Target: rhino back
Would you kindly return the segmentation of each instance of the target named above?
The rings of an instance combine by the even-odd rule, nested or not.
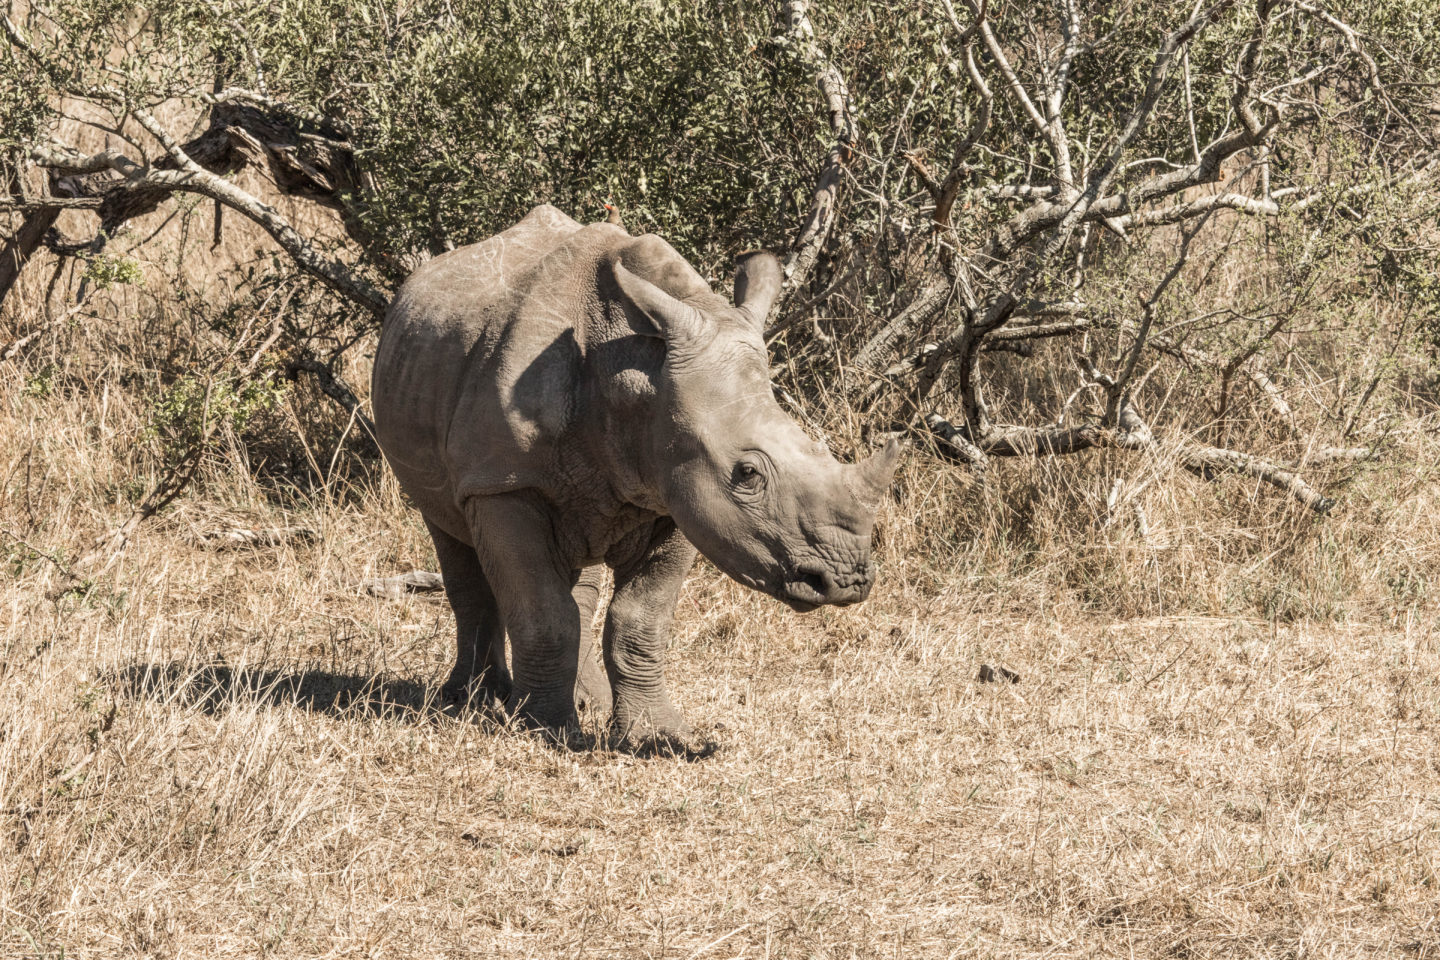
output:
[[[601,312],[595,287],[595,262],[628,239],[620,228],[601,224],[584,227],[554,208],[542,205],[513,227],[481,243],[457,249],[424,264],[404,283],[387,314],[374,367],[373,392],[378,439],[400,482],[425,515],[459,539],[469,540],[459,505],[469,496],[550,484],[561,469],[559,448],[573,416],[582,373],[586,318]]]

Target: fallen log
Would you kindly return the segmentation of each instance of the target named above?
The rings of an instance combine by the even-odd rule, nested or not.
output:
[[[401,575],[392,577],[371,579],[363,582],[360,587],[366,594],[385,599],[398,600],[410,593],[430,593],[444,590],[443,578],[437,573],[422,571],[412,571]]]

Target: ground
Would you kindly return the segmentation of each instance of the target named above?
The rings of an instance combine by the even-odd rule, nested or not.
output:
[[[799,616],[698,566],[681,599],[670,674],[677,700],[710,748],[707,756],[634,755],[583,742],[565,746],[433,703],[450,658],[452,618],[438,595],[375,600],[355,589],[362,579],[432,562],[419,521],[384,483],[356,507],[316,505],[298,518],[320,530],[319,541],[221,549],[194,542],[205,517],[184,513],[151,529],[103,582],[54,600],[45,595],[48,561],[30,556],[0,588],[0,956],[747,957],[1440,956],[1440,770],[1437,623],[1414,607],[1387,620],[1292,622],[1178,616],[1117,620],[1075,606],[1033,609],[990,593],[916,588],[889,563],[867,605]],[[1019,682],[979,682],[982,665],[1016,671]]]

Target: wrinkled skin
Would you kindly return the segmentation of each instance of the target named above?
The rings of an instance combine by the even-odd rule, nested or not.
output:
[[[515,226],[484,242],[452,251],[423,265],[403,284],[386,317],[374,368],[373,399],[379,441],[403,488],[420,508],[433,538],[458,627],[458,656],[445,693],[487,697],[529,724],[561,729],[576,720],[576,699],[603,709],[613,704],[612,724],[623,736],[686,735],[685,723],[666,692],[662,666],[675,603],[697,549],[727,574],[800,610],[862,601],[871,589],[870,541],[876,505],[888,487],[899,450],[894,443],[862,464],[841,465],[785,415],[772,396],[761,326],[781,283],[778,262],[768,254],[746,254],[737,268],[735,305],[716,295],[686,261],[657,236],[631,237],[611,223],[581,225],[551,206],[539,206]],[[603,675],[589,653],[591,620],[600,596],[604,563],[614,570],[614,589],[603,629]],[[508,633],[514,674],[505,664]]]

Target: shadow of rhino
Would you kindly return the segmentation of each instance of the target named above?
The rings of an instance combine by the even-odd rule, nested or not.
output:
[[[347,673],[316,667],[278,667],[178,660],[160,664],[138,663],[114,670],[101,677],[118,696],[181,705],[215,717],[246,703],[307,710],[346,720],[380,720],[425,725],[456,721],[477,723],[496,733],[508,725],[506,718],[490,705],[446,702],[438,685],[379,674]],[[670,737],[654,737],[631,741],[589,726],[560,735],[536,733],[559,750],[585,752],[610,751],[640,758],[670,758],[696,762],[712,756],[719,746],[712,740],[692,744]]]

